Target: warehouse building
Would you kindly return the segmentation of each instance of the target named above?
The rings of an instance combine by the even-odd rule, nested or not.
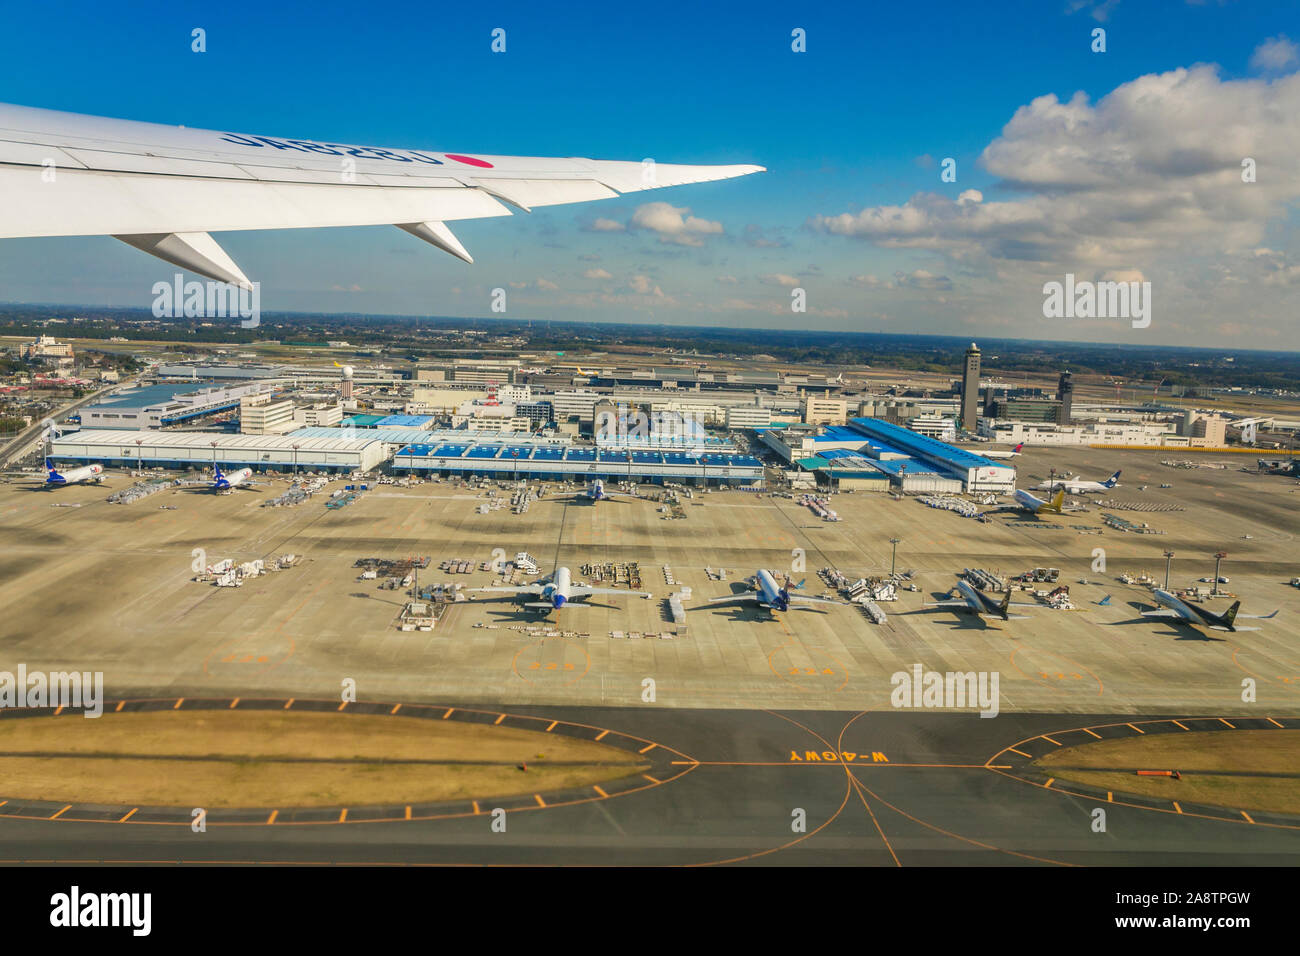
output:
[[[387,445],[376,438],[312,437],[293,435],[232,435],[196,432],[125,431],[101,429],[84,429],[54,438],[49,457],[60,463],[97,463],[112,467],[150,467],[211,469],[214,462],[224,467],[251,467],[257,470],[291,471],[296,470],[322,470],[335,473],[371,470],[386,460]]]

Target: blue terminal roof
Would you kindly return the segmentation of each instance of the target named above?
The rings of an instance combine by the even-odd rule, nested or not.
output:
[[[1005,467],[994,461],[948,443],[924,436],[904,427],[873,418],[852,418],[849,427],[859,430],[860,434],[887,448],[891,446],[903,454],[935,457],[961,470],[979,467]]]
[[[425,415],[420,416],[402,415],[390,415],[379,419],[373,423],[374,427],[381,428],[422,428],[434,421],[433,417]]]
[[[846,426],[839,426],[831,425],[824,428],[821,434],[814,438],[814,442],[862,442],[867,439],[861,432]]]
[[[592,448],[571,448],[567,450],[566,461],[594,462],[596,459],[596,450]]]
[[[557,461],[563,459],[565,450],[564,448],[538,446],[533,453],[533,460],[538,461]]]
[[[94,405],[133,408],[142,408],[169,402],[179,396],[187,395],[213,387],[214,383],[205,381],[198,382],[188,381],[183,384],[161,384],[136,388],[98,400]]]
[[[870,463],[880,470],[890,475],[921,476],[936,476],[940,475],[933,468],[913,460],[890,460],[874,461]],[[833,464],[838,467],[844,467],[844,462],[837,461]]]
[[[502,447],[498,445],[478,445],[469,449],[464,457],[474,459],[491,459],[497,457]]]

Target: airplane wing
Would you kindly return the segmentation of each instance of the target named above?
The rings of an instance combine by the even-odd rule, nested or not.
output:
[[[955,607],[970,608],[970,604],[964,600],[950,600],[950,601],[927,603],[923,604],[924,607]]]
[[[0,104],[0,238],[110,235],[166,261],[212,279],[252,288],[248,278],[208,233],[213,231],[393,225],[469,263],[474,260],[444,223],[457,220],[502,216],[542,206],[591,201],[644,190],[725,179],[765,171],[754,164],[709,166],[564,158],[468,155],[419,149],[363,147],[351,144],[185,128]]]
[[[529,585],[515,586],[490,586],[467,589],[476,592],[486,592],[520,594],[542,594],[544,589],[542,585],[534,584]]]
[[[652,596],[647,592],[640,592],[623,589],[603,588],[574,585],[569,588],[570,597],[583,597],[599,595],[619,595],[626,596],[633,595],[645,597]]]
[[[762,603],[760,595],[756,592],[750,592],[711,599],[705,603],[711,604],[742,603]]]
[[[1236,615],[1236,619],[1272,619],[1278,614],[1280,609],[1277,609],[1267,614],[1258,615],[1254,614],[1245,614],[1239,613]],[[1241,628],[1236,628],[1236,630],[1244,630]]]
[[[789,595],[787,597],[788,602],[792,604],[823,604],[840,605],[846,603],[839,600],[826,598],[805,596]]]
[[[1143,617],[1186,620],[1183,616],[1172,610],[1155,610],[1140,612]]]

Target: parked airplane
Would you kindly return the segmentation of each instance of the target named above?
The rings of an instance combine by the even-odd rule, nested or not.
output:
[[[1061,514],[1065,492],[1062,488],[1049,500],[1042,499],[1023,489],[1016,489],[1013,494],[1014,504],[1002,505],[986,510],[983,514],[1009,510],[1026,512],[1032,514],[1037,514],[1051,512]]]
[[[637,592],[624,589],[600,588],[573,583],[569,568],[560,565],[549,579],[541,579],[530,584],[519,586],[493,586],[468,589],[480,592],[495,592],[538,597],[542,600],[524,602],[524,607],[560,610],[565,607],[587,607],[585,603],[573,603],[575,599],[598,595],[610,595],[651,597],[648,592]]]
[[[72,484],[90,482],[99,483],[104,480],[102,474],[104,469],[101,465],[95,464],[59,472],[50,459],[46,457],[45,464],[47,475],[44,482],[45,487],[50,488]]]
[[[211,489],[216,492],[231,491],[240,486],[248,486],[253,473],[251,468],[243,468],[228,474],[223,473],[218,465],[214,465],[214,481]]]
[[[209,233],[225,231],[375,225],[393,225],[469,263],[474,260],[444,222],[511,215],[511,210],[589,201],[650,189],[725,179],[765,171],[757,165],[700,166],[637,161],[466,155],[418,149],[378,148],[292,138],[260,136],[112,119],[0,104],[0,195],[5,196],[0,238],[111,235],[142,251],[209,278],[254,292],[254,285]],[[28,189],[32,176],[51,160],[58,156],[58,189]]]
[[[982,457],[993,459],[1008,459],[1020,456],[1025,443],[1021,442],[1013,447],[1010,451],[1006,452],[990,451],[982,451],[976,452]]]
[[[1121,471],[1117,470],[1114,474],[1104,481],[1087,481],[1064,479],[1058,478],[1045,480],[1034,487],[1038,490],[1047,490],[1062,489],[1070,494],[1079,494],[1106,491],[1112,489],[1117,486]]]
[[[977,589],[966,580],[960,578],[957,583],[957,589],[962,598],[942,602],[926,603],[924,607],[944,607],[953,608],[980,616],[986,614],[997,615],[1001,620],[1029,619],[1025,616],[1008,614],[1010,606],[1025,607],[1040,607],[1035,604],[1011,603],[1011,590],[1006,591],[1001,601],[996,601]]]
[[[792,604],[798,609],[810,610],[812,605],[840,605],[846,603],[839,600],[790,594],[791,590],[795,590],[802,587],[802,582],[792,587],[787,577],[784,585],[778,585],[774,577],[769,571],[761,569],[748,581],[754,589],[749,592],[710,600],[708,604],[743,603],[753,603],[770,610],[785,612],[791,609]]]
[[[1212,630],[1233,632],[1256,631],[1258,627],[1238,627],[1234,623],[1237,618],[1260,619],[1270,619],[1278,615],[1278,609],[1266,615],[1256,615],[1238,614],[1241,601],[1235,601],[1223,614],[1215,614],[1194,604],[1188,604],[1173,594],[1162,589],[1154,589],[1153,594],[1156,601],[1166,609],[1141,612],[1143,617],[1169,620],[1175,623],[1184,623],[1208,627]]]

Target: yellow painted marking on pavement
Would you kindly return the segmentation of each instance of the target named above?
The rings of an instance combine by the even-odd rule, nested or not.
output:
[[[643,748],[637,752],[643,755],[658,745],[652,743]]]
[[[296,699],[295,698],[291,698],[286,701],[283,709],[290,709]]]
[[[1050,737],[1043,734],[1041,738],[1059,747],[1061,744]]]
[[[137,812],[138,808],[133,808],[122,817],[118,822],[120,823],[125,822],[128,820]]]
[[[557,726],[558,722],[557,720],[553,720],[550,724],[546,729],[546,732],[550,732]]]
[[[336,711],[342,711],[347,705],[349,701],[344,701],[340,703]]]
[[[1087,728],[1083,728],[1085,732],[1089,733],[1092,736],[1097,739],[1101,739],[1100,735],[1095,733]]]
[[[342,808],[340,814],[338,822],[341,823],[345,822],[347,817],[347,808]]]
[[[661,781],[647,774],[641,775],[646,779],[657,785],[661,783]]]
[[[449,708],[444,714],[442,719],[448,719],[455,710],[455,708]]]
[[[534,798],[539,806],[544,808],[548,805],[545,802],[539,794],[534,794]]]
[[[1239,811],[1248,823],[1254,824],[1254,821],[1246,811],[1242,810]]]
[[[54,712],[53,716],[57,716],[62,713],[63,707],[61,704]]]
[[[1055,779],[1054,777],[1048,779],[1046,783],[1044,784],[1045,788],[1051,788],[1052,783],[1053,783]]]
[[[1012,746],[1009,750],[1022,756],[1023,757],[1030,758],[1031,755],[1018,750]]]
[[[593,789],[603,798],[607,798],[608,794],[599,786],[593,785]]]
[[[410,805],[405,806],[404,816],[406,820],[410,820],[412,817],[412,809]]]
[[[1272,723],[1279,728],[1283,728],[1282,724],[1270,717],[1266,720]]]
[[[266,823],[268,825],[274,824],[278,816],[278,809],[271,812]]]
[[[1190,729],[1177,720],[1173,720],[1172,723],[1184,730],[1187,731]]]
[[[507,714],[501,713],[495,722],[494,720],[494,726],[500,724],[505,718]]]
[[[229,709],[235,709],[237,706],[241,698],[237,697],[230,702]]]
[[[70,804],[65,806],[60,810],[48,818],[51,820],[56,819],[73,806]]]
[[[390,711],[390,715],[396,714],[401,707],[401,703],[397,703]]]
[[[1177,813],[1182,814],[1183,812],[1178,802],[1174,801],[1173,805]]]
[[[1107,802],[1109,803],[1113,802],[1113,794],[1111,791],[1107,791]]]
[[[185,698],[181,697],[182,698],[178,698],[173,708],[174,710],[180,708]]]
[[[473,813],[477,816],[480,812],[479,803],[475,800],[472,801]]]
[[[125,701],[119,701],[115,709],[115,712],[119,712],[124,708]]]
[[[1146,733],[1131,723],[1125,724],[1140,734]]]
[[[600,734],[595,738],[596,742],[600,740],[610,732],[607,730],[602,730]]]
[[[1219,720],[1227,726],[1232,729],[1236,729],[1234,725],[1224,718],[1219,718]]]

